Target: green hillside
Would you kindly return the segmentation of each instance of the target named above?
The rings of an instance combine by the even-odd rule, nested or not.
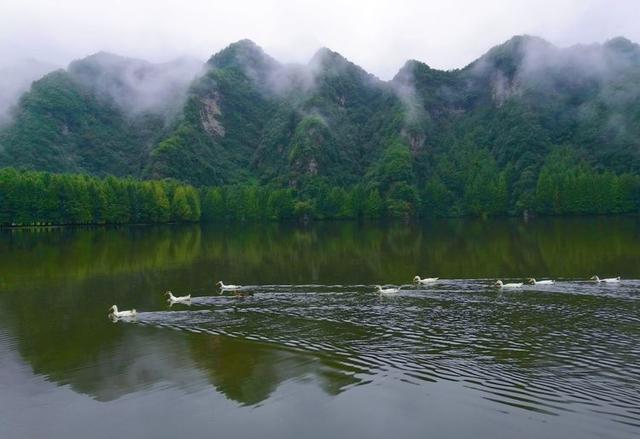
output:
[[[558,48],[536,37],[518,36],[493,49],[460,70],[440,71],[418,61],[408,61],[391,81],[382,81],[331,50],[320,49],[307,65],[280,64],[247,39],[233,44],[211,57],[198,77],[169,75],[177,67],[100,54],[72,63],[67,71],[56,71],[35,82],[14,111],[14,122],[0,132],[0,165],[23,169],[177,180],[199,187],[259,187],[294,191],[299,211],[324,212],[329,198],[377,204],[376,196],[389,216],[443,216],[513,214],[528,210],[547,214],[637,212],[640,204],[640,46],[620,37],[603,44]]]

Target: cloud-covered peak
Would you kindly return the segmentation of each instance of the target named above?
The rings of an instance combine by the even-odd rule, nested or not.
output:
[[[192,80],[201,72],[203,65],[200,61],[190,58],[184,57],[164,63],[152,63],[144,60],[126,57],[106,52],[99,52],[79,60],[73,61],[68,68],[69,73],[77,80],[102,98],[110,99],[130,114],[135,114],[144,112],[165,113],[169,107],[175,106],[181,99]]]
[[[244,69],[248,69],[253,71],[262,70],[267,70],[275,68],[279,65],[278,61],[266,54],[262,48],[252,41],[248,39],[242,39],[228,46],[212,56],[207,63],[214,68],[227,68],[232,67]]]
[[[316,52],[307,65],[316,76],[338,76],[344,74],[354,75],[363,78],[367,78],[372,81],[379,81],[376,77],[357,65],[350,61],[339,53],[323,47]]]
[[[424,71],[428,71],[433,70],[425,63],[417,60],[411,59],[406,61],[392,80],[392,82],[397,83],[404,83],[411,82],[413,77],[419,72]]]

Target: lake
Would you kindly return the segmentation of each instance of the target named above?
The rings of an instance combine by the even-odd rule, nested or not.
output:
[[[308,225],[267,224],[261,225],[58,228],[0,230],[0,438],[218,437],[223,438],[444,438],[627,438],[640,436],[640,218],[595,218],[513,220],[455,220],[416,224],[315,223]],[[557,279],[557,284],[499,291],[491,285],[497,278],[517,283],[529,277]],[[106,315],[111,304],[138,310],[137,320],[112,322]],[[165,291],[194,296],[190,306],[166,304]],[[396,296],[380,296],[374,292],[374,284],[404,285]],[[410,283],[415,275],[441,277],[438,283],[420,288]],[[595,273],[602,277],[623,276],[620,284],[597,284],[586,280]],[[216,281],[244,285],[240,293],[220,293]]]

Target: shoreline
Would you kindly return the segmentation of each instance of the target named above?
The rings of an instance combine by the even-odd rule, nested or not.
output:
[[[5,230],[77,228],[108,228],[124,226],[131,227],[176,226],[182,226],[201,225],[205,226],[238,225],[272,225],[276,224],[308,226],[317,223],[321,224],[332,223],[388,224],[404,224],[408,225],[444,221],[454,221],[459,220],[476,221],[517,220],[526,223],[542,219],[578,219],[601,218],[640,218],[640,212],[636,213],[602,213],[571,215],[536,215],[529,214],[526,218],[521,215],[484,217],[480,216],[434,217],[405,219],[393,218],[319,218],[304,220],[236,220],[207,222],[203,221],[185,222],[139,223],[103,223],[23,225],[0,225],[0,231]]]

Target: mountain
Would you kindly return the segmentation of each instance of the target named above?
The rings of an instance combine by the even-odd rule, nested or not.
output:
[[[161,142],[153,152],[148,170],[152,177],[168,176],[182,179],[187,168],[193,171],[188,180],[195,184],[218,184],[251,180],[296,185],[302,176],[325,176],[340,184],[351,184],[366,172],[372,152],[377,152],[377,132],[385,122],[385,112],[392,108],[395,98],[389,86],[373,77],[338,54],[322,48],[306,66],[283,65],[272,59],[251,41],[243,40],[228,47],[208,60],[208,71],[192,85],[182,118],[176,125],[173,134]]]
[[[12,124],[0,131],[0,166],[53,171],[156,178],[172,178],[200,186],[256,183],[290,188],[311,195],[327,186],[348,188],[356,185],[379,192],[388,201],[388,209],[430,209],[446,214],[476,214],[533,209],[540,184],[559,184],[582,175],[640,175],[640,46],[622,37],[604,43],[559,48],[537,37],[517,36],[492,49],[464,68],[442,72],[416,60],[408,61],[391,81],[382,81],[328,48],[320,49],[307,64],[281,64],[248,39],[236,42],[214,55],[203,65],[191,62],[156,64],[100,53],[72,63],[68,69],[56,71],[35,82],[16,107]]]
[[[78,61],[72,62],[68,69],[53,71],[33,83],[29,91],[22,96],[13,114],[13,123],[0,132],[0,165],[59,172],[82,172],[98,175],[141,176],[151,147],[162,136],[167,119],[180,110],[181,103],[191,81],[203,67],[191,60],[177,60],[171,63],[155,64],[105,53],[99,53]]]

